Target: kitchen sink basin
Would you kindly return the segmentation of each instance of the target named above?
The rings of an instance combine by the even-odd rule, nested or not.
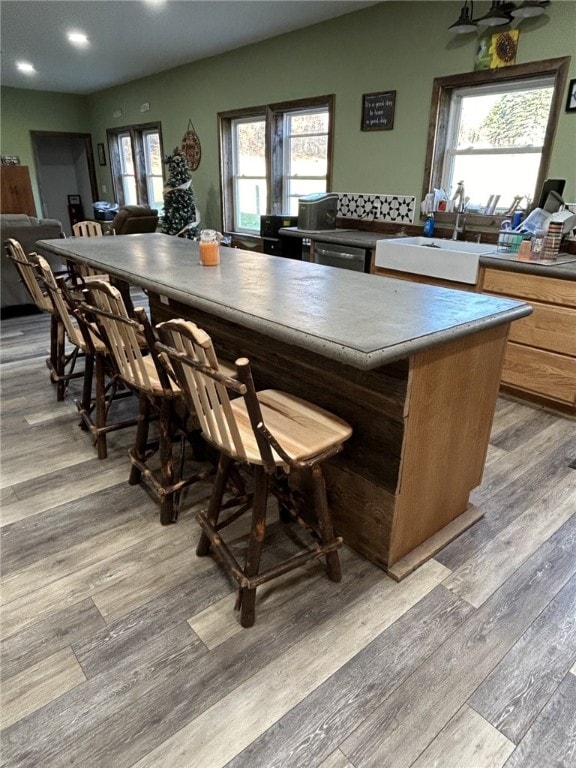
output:
[[[480,255],[495,252],[495,246],[490,244],[473,243],[449,240],[440,238],[408,237],[390,239],[376,241],[375,266],[469,284],[476,284],[478,277]]]

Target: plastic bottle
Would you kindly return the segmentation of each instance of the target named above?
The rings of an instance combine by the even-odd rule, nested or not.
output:
[[[199,250],[200,252],[200,261],[203,266],[216,266],[220,264],[219,242],[217,236],[218,233],[214,230],[209,229],[201,231],[200,236]]]
[[[434,216],[431,212],[427,216],[424,227],[423,233],[425,237],[433,237],[435,225],[435,221]]]

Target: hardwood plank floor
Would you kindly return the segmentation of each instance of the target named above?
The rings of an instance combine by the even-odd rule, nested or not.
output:
[[[329,583],[319,562],[262,587],[255,628],[242,630],[233,609],[234,589],[215,562],[194,555],[198,532],[193,513],[206,505],[211,485],[194,486],[185,496],[178,524],[160,527],[157,506],[143,488],[127,486],[132,429],[109,434],[109,458],[99,462],[89,435],[80,429],[73,401],[80,391],[80,381],[73,382],[65,402],[58,403],[45,366],[49,334],[48,317],[36,315],[4,320],[0,347],[1,399],[2,588],[0,602],[2,720],[0,765],[10,768],[219,768],[313,768],[404,768],[573,768],[576,764],[576,469],[576,422],[518,402],[499,399],[483,482],[471,498],[486,516],[400,584],[345,547],[342,583]],[[283,550],[284,538],[274,536],[274,547]]]

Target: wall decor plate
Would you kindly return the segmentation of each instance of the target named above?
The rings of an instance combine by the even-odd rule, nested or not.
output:
[[[201,146],[199,138],[195,130],[191,120],[188,123],[188,128],[182,140],[181,150],[187,161],[188,166],[191,171],[196,170],[200,163],[201,157]]]

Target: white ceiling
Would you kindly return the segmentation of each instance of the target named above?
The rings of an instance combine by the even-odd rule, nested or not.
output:
[[[166,0],[5,0],[0,1],[2,85],[36,90],[88,94],[183,64],[201,59],[311,25],[376,4],[379,0]],[[89,37],[89,44],[81,49],[71,45],[65,37],[68,31],[81,31]],[[29,77],[16,69],[16,61],[25,61],[34,65],[36,73]]]

